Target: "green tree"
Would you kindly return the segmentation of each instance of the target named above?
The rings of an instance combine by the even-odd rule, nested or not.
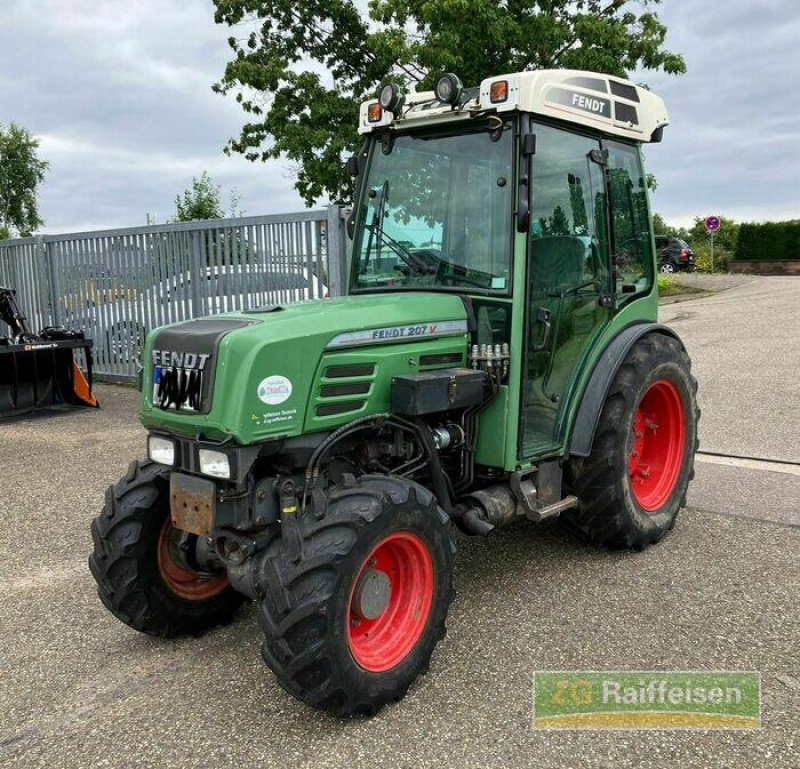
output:
[[[653,227],[655,235],[662,235],[680,238],[688,242],[690,239],[689,231],[684,227],[677,227],[669,224],[662,215],[658,213],[653,213]]]
[[[656,212],[654,212],[652,216],[654,234],[660,235],[672,234],[668,231],[671,229],[662,215]]]
[[[26,129],[12,122],[5,130],[0,123],[0,239],[8,238],[15,232],[24,237],[29,235],[44,223],[38,212],[37,199],[37,190],[44,178],[49,164],[38,157],[39,141]]]
[[[221,187],[213,183],[207,171],[203,171],[202,176],[193,178],[192,188],[185,190],[182,197],[180,195],[176,197],[176,211],[175,222],[186,222],[200,220],[224,218],[224,212],[220,201]]]
[[[231,139],[225,152],[238,153],[253,161],[286,157],[297,167],[296,187],[309,206],[326,193],[333,199],[348,199],[353,182],[342,167],[342,155],[358,149],[357,127],[359,103],[374,94],[378,85],[390,78],[429,88],[439,73],[453,70],[467,85],[477,85],[484,77],[504,72],[557,67],[593,70],[624,76],[637,69],[684,73],[684,58],[663,48],[667,29],[653,9],[659,0],[370,0],[366,14],[351,0],[216,0],[215,20],[243,32],[228,39],[234,53],[214,91],[233,94],[249,117],[238,139]]]
[[[693,226],[687,231],[685,238],[692,248],[695,254],[695,262],[697,269],[704,272],[719,271],[726,271],[729,263],[736,252],[741,225],[726,217],[721,217],[721,227],[714,235],[714,257],[712,266],[710,243],[711,245],[711,238],[704,225],[705,217],[696,215]]]

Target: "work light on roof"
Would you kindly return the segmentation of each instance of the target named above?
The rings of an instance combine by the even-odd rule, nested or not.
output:
[[[453,105],[457,103],[463,91],[463,86],[459,78],[452,73],[446,73],[438,81],[435,88],[435,93],[437,100],[443,103]]]
[[[405,100],[405,94],[402,88],[397,83],[388,83],[380,89],[378,95],[379,101],[383,109],[395,114],[399,112],[403,105]]]

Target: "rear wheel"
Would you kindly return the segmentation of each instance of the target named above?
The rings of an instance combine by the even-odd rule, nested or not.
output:
[[[99,596],[106,607],[122,622],[142,632],[166,637],[182,634],[198,634],[215,625],[228,623],[245,598],[230,587],[225,571],[208,565],[203,556],[203,543],[198,537],[174,528],[169,514],[168,468],[149,461],[132,463],[127,475],[107,491],[104,510],[91,524],[95,550],[89,559],[90,569],[97,583]]]
[[[452,578],[454,547],[449,535],[449,519],[426,488],[406,480],[385,476],[363,476],[350,487],[332,492],[325,511],[307,509],[296,521],[300,544],[294,547],[284,538],[271,543],[260,579],[262,595],[258,613],[266,638],[261,651],[265,660],[288,692],[312,706],[334,710],[340,715],[376,712],[384,703],[402,698],[415,678],[427,669],[433,650],[445,631],[445,618],[453,597]]]
[[[610,386],[597,428],[589,458],[573,458],[570,469],[572,491],[579,497],[579,507],[562,516],[566,522],[592,540],[616,547],[642,548],[657,541],[673,526],[680,506],[684,504],[688,484],[694,476],[694,456],[698,446],[697,435],[698,408],[696,399],[697,383],[690,371],[690,359],[678,340],[665,334],[651,333],[639,340],[630,351]]]
[[[676,271],[673,262],[664,262],[660,268],[660,272],[666,274],[672,274]]]

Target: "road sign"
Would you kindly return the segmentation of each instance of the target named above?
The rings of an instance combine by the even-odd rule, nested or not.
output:
[[[720,217],[711,215],[706,218],[704,224],[707,231],[712,233],[718,231],[721,226],[721,221]]]

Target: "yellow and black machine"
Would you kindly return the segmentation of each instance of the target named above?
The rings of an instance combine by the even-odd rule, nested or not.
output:
[[[0,418],[20,415],[37,409],[72,405],[79,406],[97,407],[98,403],[92,391],[92,352],[93,340],[85,337],[84,333],[59,326],[46,326],[37,335],[32,332],[16,301],[16,291],[0,286],[0,321],[8,325],[8,334],[0,337]],[[83,349],[86,365],[86,375],[76,361],[75,355]]]

